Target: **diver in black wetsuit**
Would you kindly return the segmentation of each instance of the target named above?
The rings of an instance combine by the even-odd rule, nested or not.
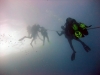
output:
[[[27,27],[28,35],[29,36],[25,36],[22,38],[18,40],[20,41],[26,38],[31,38],[29,39],[33,38],[30,44],[31,44],[32,48],[33,47],[32,43],[37,37],[38,36],[41,41],[41,39],[38,35],[38,34],[40,26],[38,25],[33,25],[32,27],[30,26]]]
[[[57,30],[57,34],[60,36],[64,34],[67,39],[69,43],[71,48],[72,48],[73,52],[71,56],[71,58],[72,62],[75,58],[75,56],[76,50],[75,52],[74,48],[72,44],[72,40],[74,39],[80,42],[83,46],[86,51],[87,52],[91,50],[86,44],[79,39],[81,36],[82,38],[82,34],[77,33],[80,35],[75,35],[76,30],[80,31],[79,30],[81,29],[77,28],[81,25],[75,21],[75,20],[71,18],[67,18],[66,21],[65,25],[60,27],[62,28],[61,34],[60,32],[59,34]],[[73,24],[75,24],[75,26],[73,28]],[[74,31],[74,29],[75,29],[75,30]]]
[[[92,26],[93,25],[87,26],[83,23],[78,23],[76,20],[69,17],[69,18],[66,19],[65,27],[68,26],[69,30],[69,32],[77,38],[81,38],[85,36],[86,35],[88,35],[87,27],[88,28]]]
[[[47,38],[48,42],[50,42],[49,39],[47,31],[48,30],[43,27],[40,27],[40,31],[38,31],[42,33],[41,34],[43,37],[43,46],[45,42],[45,38]]]

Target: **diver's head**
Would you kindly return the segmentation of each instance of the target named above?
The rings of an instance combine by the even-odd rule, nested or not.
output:
[[[65,27],[63,26],[61,26],[61,29],[65,29]]]
[[[69,22],[73,19],[69,17],[68,17],[66,20],[66,22]]]

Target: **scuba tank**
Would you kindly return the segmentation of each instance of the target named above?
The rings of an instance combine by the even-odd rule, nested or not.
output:
[[[80,23],[80,28],[84,29],[82,30],[86,29],[86,25],[84,23]]]
[[[82,33],[78,30],[78,26],[75,24],[74,23],[72,27],[75,32],[75,34],[74,32],[75,37],[80,38],[82,37]]]

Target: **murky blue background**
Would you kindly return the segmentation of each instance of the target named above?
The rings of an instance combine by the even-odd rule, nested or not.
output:
[[[27,49],[26,47],[22,51],[18,52],[20,53],[12,54],[3,59],[1,58],[0,72],[1,74],[0,75],[100,75],[100,29],[93,29],[89,30],[89,35],[84,38],[80,39],[84,42],[91,48],[91,51],[87,53],[79,42],[73,40],[73,45],[77,53],[76,52],[76,57],[74,61],[71,61],[71,57],[72,51],[69,44],[67,40],[64,36],[58,36],[55,31],[49,31],[52,30],[61,30],[60,27],[65,23],[66,19],[66,18],[71,17],[75,19],[79,22],[82,22],[86,24],[87,25],[92,25],[92,27],[95,27],[100,26],[100,1],[98,0],[74,0],[37,0],[39,1],[31,0],[26,0],[26,2],[22,0],[18,0],[16,6],[15,6],[12,4],[14,1],[10,4],[12,6],[7,10],[5,11],[7,15],[8,18],[13,19],[19,21],[23,21],[27,24],[31,25],[35,23],[37,23],[44,27],[48,29],[48,33],[50,40],[50,44],[47,42],[46,42],[44,47],[40,47],[42,46],[42,44],[33,49],[31,48],[30,43],[27,43],[28,45],[26,46],[30,48]],[[19,28],[15,28],[17,31],[21,29],[19,25]],[[15,10],[14,8],[20,8]],[[21,35],[24,36],[24,35],[25,34]],[[36,11],[38,12],[33,12]]]

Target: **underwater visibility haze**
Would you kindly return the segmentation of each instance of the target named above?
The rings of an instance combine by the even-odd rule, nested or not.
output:
[[[100,27],[100,1],[98,0],[48,0],[0,0],[0,75],[100,75],[100,29],[94,27]],[[87,26],[92,25],[91,28],[96,28],[94,29],[89,29],[88,31],[88,35],[79,39],[83,42],[78,41],[74,39],[72,41],[72,46],[70,46],[71,44],[68,40],[69,36],[67,39],[64,35],[60,36],[58,34],[62,31],[61,26],[62,26],[66,23],[66,19],[70,17],[74,19],[78,22],[81,22],[87,25]],[[74,49],[76,53],[72,53],[74,52]],[[33,30],[31,29],[34,28]],[[35,32],[33,33],[30,32]],[[38,36],[37,34],[38,31]]]

